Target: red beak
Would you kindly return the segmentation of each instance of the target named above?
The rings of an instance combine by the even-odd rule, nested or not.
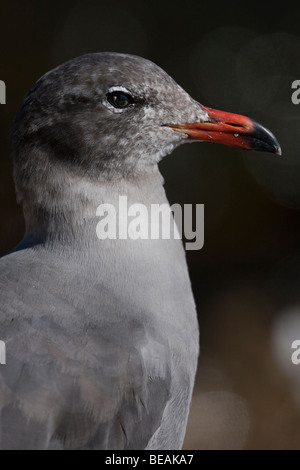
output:
[[[175,131],[187,134],[192,140],[207,141],[214,142],[247,150],[254,150],[271,152],[281,156],[281,149],[279,144],[274,135],[260,124],[249,118],[244,116],[221,111],[201,106],[201,108],[209,115],[209,121],[185,124],[167,125]]]

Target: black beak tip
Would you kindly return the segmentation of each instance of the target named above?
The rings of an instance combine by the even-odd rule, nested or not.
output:
[[[254,121],[253,122],[253,130],[249,136],[252,144],[250,149],[254,150],[274,153],[277,155],[281,156],[282,154],[281,148],[277,140],[271,131],[260,124]]]

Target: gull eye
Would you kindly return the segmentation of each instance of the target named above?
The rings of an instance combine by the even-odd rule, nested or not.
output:
[[[127,108],[128,106],[134,102],[134,100],[132,96],[127,93],[125,93],[122,91],[113,91],[107,94],[107,99],[110,104],[116,108],[121,109]]]

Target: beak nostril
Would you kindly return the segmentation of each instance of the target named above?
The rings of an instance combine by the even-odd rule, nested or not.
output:
[[[242,128],[243,126],[242,125],[228,122],[229,123],[225,123],[226,125],[230,125],[232,127]]]

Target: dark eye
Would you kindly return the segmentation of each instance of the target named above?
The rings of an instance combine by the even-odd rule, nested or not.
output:
[[[128,94],[121,91],[114,91],[107,94],[107,98],[108,102],[116,108],[121,109],[123,109],[127,107],[134,102],[134,100],[132,96]]]

